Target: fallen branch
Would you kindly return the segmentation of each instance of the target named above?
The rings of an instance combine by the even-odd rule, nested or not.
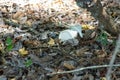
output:
[[[112,56],[109,66],[108,71],[106,75],[106,80],[112,80],[110,79],[111,75],[112,68],[116,58],[117,54],[120,50],[120,35],[116,44],[116,47]]]
[[[101,68],[110,67],[112,65],[101,65],[97,66],[93,66],[85,67],[73,70],[67,71],[55,72],[46,74],[49,76],[52,75],[61,74],[72,73],[84,70],[88,69],[92,69]],[[120,66],[120,64],[114,64],[113,67],[117,67]]]

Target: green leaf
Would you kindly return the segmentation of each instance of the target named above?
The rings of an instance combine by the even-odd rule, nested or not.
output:
[[[9,37],[7,37],[6,41],[6,45],[11,45],[12,43],[12,39]]]
[[[103,32],[101,32],[97,39],[97,41],[98,41],[104,46],[106,46],[108,43],[107,38],[107,34]]]
[[[12,38],[8,37],[7,38],[5,42],[6,44],[6,50],[9,51],[13,49],[13,43]]]
[[[25,66],[28,67],[32,65],[32,60],[30,59],[25,62]]]
[[[11,51],[13,48],[13,44],[11,44],[7,46],[6,49],[7,51]]]

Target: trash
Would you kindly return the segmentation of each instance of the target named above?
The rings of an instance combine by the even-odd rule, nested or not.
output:
[[[78,24],[73,24],[69,26],[71,27],[70,28],[66,30],[60,32],[59,39],[62,41],[66,41],[70,39],[75,39],[76,36],[77,38],[77,32],[81,38],[82,37],[83,37],[82,31],[82,27]]]
[[[70,29],[78,32],[80,37],[84,38],[83,37],[82,30],[82,26],[79,24],[74,24],[76,25],[72,25],[70,28]]]
[[[61,41],[65,41],[71,39],[75,39],[73,38],[77,37],[77,31],[71,30],[68,29],[68,30],[61,31],[59,37],[59,38]]]

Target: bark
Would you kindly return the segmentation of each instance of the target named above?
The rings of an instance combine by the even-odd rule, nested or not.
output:
[[[99,21],[99,28],[103,27],[103,29],[104,29],[110,33],[110,34],[114,35],[118,35],[120,32],[120,26],[115,25],[115,23],[106,12],[102,5],[100,0],[93,0],[92,3],[92,5],[88,6],[89,5],[86,6],[87,10],[91,12],[91,14],[95,19]]]

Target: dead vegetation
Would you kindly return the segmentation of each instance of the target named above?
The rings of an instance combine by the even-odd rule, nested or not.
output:
[[[101,0],[81,0],[79,3],[79,0],[72,0],[68,1],[62,0],[40,0],[32,2],[32,0],[26,1],[26,0],[2,1],[0,3],[0,80],[94,80],[105,79],[107,72],[107,67],[110,67],[109,63],[113,55],[114,50],[116,45],[116,41],[120,32],[120,5],[119,1],[115,0],[115,1],[110,0],[110,1],[105,0],[99,1]],[[112,67],[111,79],[118,80],[120,79],[119,75],[119,60],[120,54],[116,54],[115,60],[111,60],[115,63]],[[73,34],[72,32],[83,35],[83,37]],[[63,30],[65,36],[61,33]],[[60,38],[64,40],[65,41],[61,41]],[[63,35],[59,38],[60,34]],[[70,40],[67,40],[68,38],[69,36]],[[69,27],[73,26],[72,29]],[[117,53],[120,52],[118,49]],[[74,29],[74,31],[71,30]],[[72,41],[71,39],[72,36]]]

